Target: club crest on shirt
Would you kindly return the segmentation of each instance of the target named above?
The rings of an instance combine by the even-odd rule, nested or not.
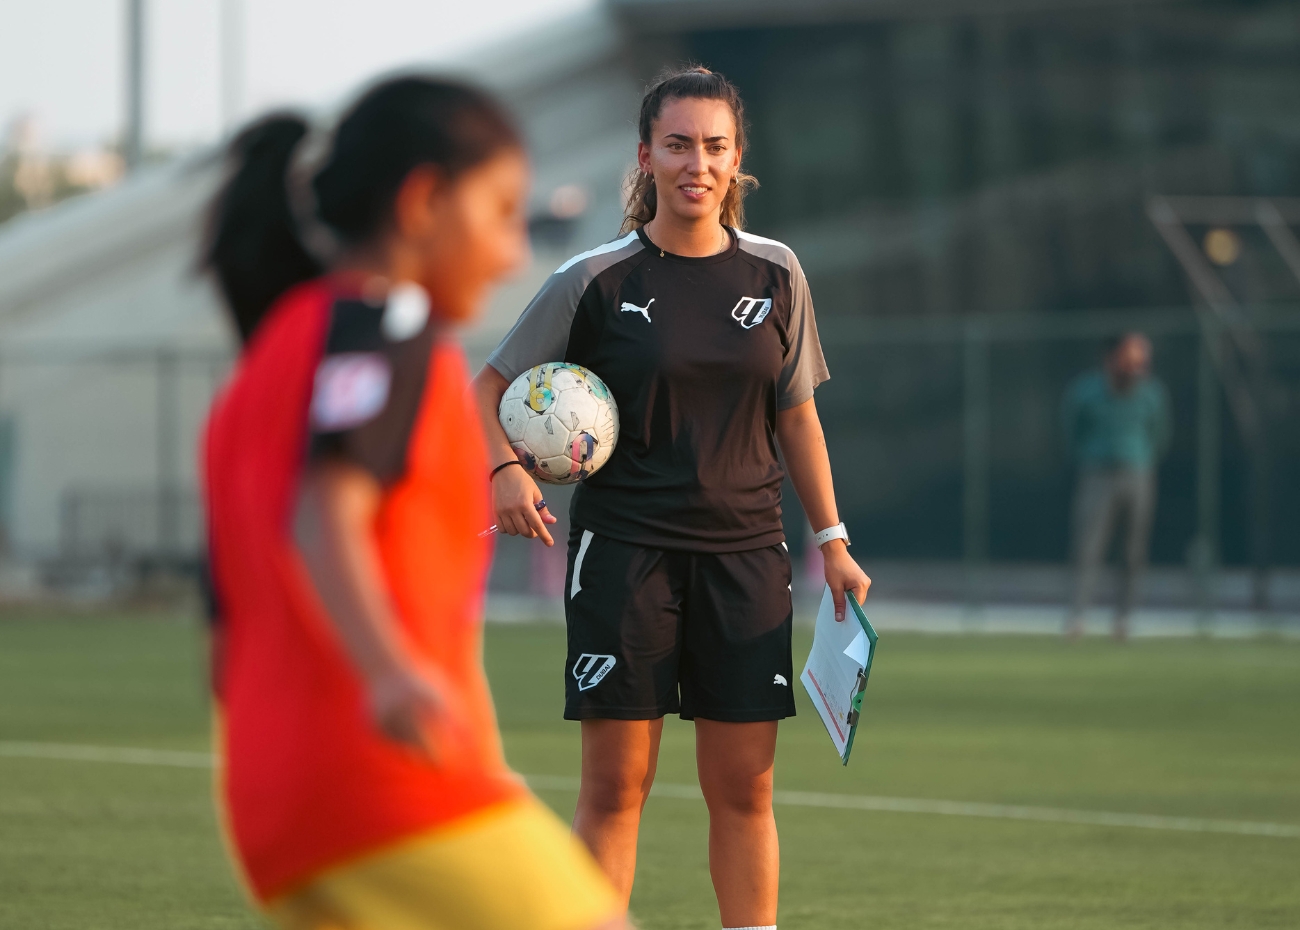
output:
[[[589,654],[583,653],[574,664],[572,673],[578,683],[578,691],[583,691],[596,687],[616,664],[615,656],[604,654]]]
[[[310,410],[313,426],[323,432],[333,432],[355,427],[370,420],[383,409],[388,399],[392,376],[391,366],[382,354],[363,352],[359,353],[343,353],[325,358],[320,364],[316,373]]]
[[[772,298],[742,297],[732,311],[731,316],[745,329],[750,329],[755,327],[763,321],[770,311],[772,304]]]

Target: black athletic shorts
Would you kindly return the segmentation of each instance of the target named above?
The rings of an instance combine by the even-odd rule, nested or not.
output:
[[[727,722],[773,721],[796,714],[793,696],[791,562],[784,544],[749,551],[715,554],[644,547],[598,536],[575,525],[570,535],[565,595],[568,641],[565,719],[655,719],[671,713]]]

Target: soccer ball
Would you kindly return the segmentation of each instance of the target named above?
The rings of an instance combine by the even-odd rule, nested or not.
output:
[[[562,362],[552,362],[537,366],[518,376],[505,391],[499,406],[500,422],[519,460],[533,477],[547,483],[570,484],[586,478],[607,462],[616,444],[619,428],[617,405],[606,386],[594,373],[578,365]]]

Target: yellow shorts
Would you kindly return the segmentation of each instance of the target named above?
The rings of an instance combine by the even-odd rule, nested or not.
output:
[[[591,930],[620,916],[622,908],[614,890],[587,851],[552,812],[534,798],[493,807],[320,874],[305,887],[267,904],[268,915],[284,930]]]

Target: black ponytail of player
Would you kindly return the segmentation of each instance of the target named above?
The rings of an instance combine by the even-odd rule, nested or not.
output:
[[[435,165],[450,179],[505,149],[522,147],[521,135],[502,107],[486,93],[460,83],[425,77],[403,77],[385,81],[366,92],[344,116],[330,138],[324,138],[300,115],[282,112],[262,118],[239,133],[227,149],[230,175],[211,203],[199,265],[212,271],[243,341],[247,342],[270,306],[288,288],[326,272],[337,250],[360,246],[382,231],[390,220],[394,198],[410,171],[420,165]],[[324,142],[315,164],[309,160],[314,142]]]
[[[201,264],[211,269],[234,320],[242,341],[246,342],[267,308],[286,288],[320,274],[324,268],[303,246],[292,215],[285,178],[294,147],[308,134],[308,123],[300,116],[281,113],[265,117],[241,131],[231,142],[226,157],[234,169],[214,199],[208,213],[207,233],[201,255]]]

